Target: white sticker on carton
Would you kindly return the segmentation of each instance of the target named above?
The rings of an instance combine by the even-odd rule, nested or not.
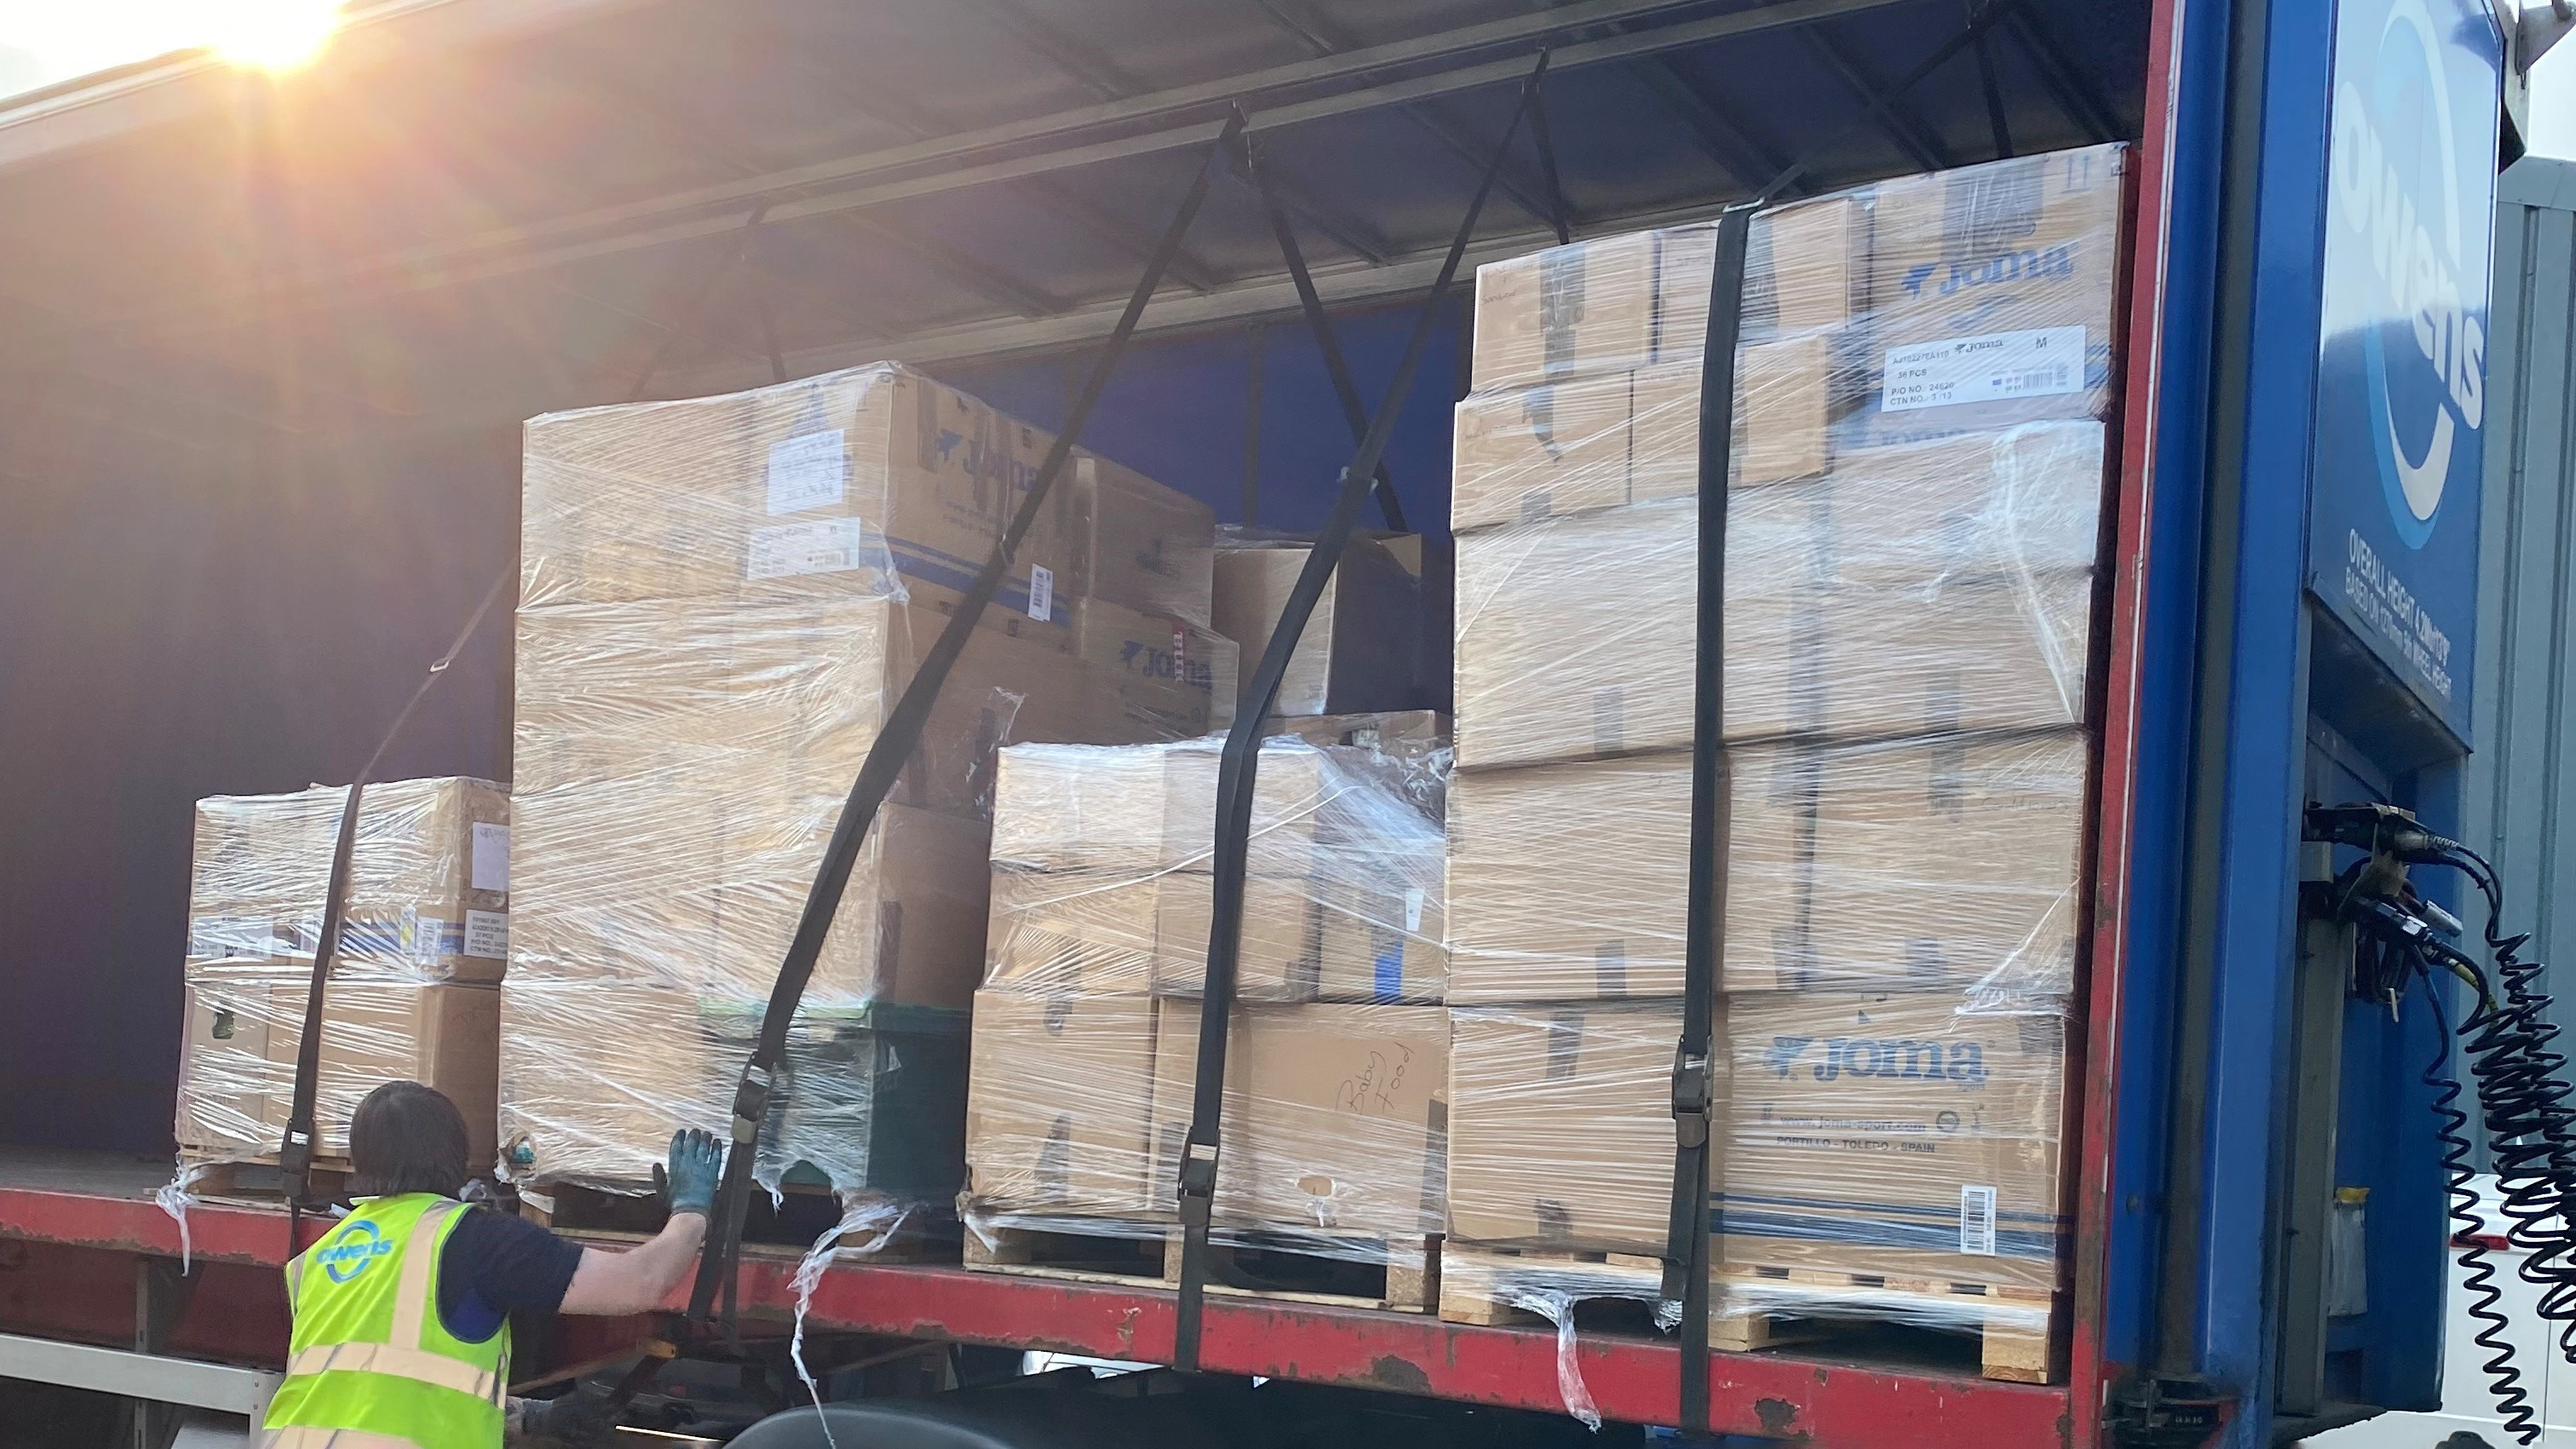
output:
[[[507,825],[477,822],[471,828],[470,888],[477,891],[506,893],[508,889],[510,830]]]
[[[1052,571],[1045,566],[1031,565],[1029,616],[1041,620],[1050,620],[1052,611]]]
[[[268,918],[208,916],[192,922],[189,956],[204,960],[256,959],[289,953],[273,948],[275,932],[274,922]]]
[[[1996,1232],[1996,1213],[1997,1191],[1994,1186],[1969,1184],[1961,1186],[1960,1203],[1959,1249],[1963,1255],[1993,1256],[1997,1255]]]
[[[772,526],[752,532],[745,569],[747,579],[759,580],[818,573],[846,571],[867,566],[883,556],[882,545],[871,545],[864,521],[853,516],[833,519]]]
[[[508,933],[509,917],[507,913],[468,910],[466,914],[463,955],[492,959],[506,959],[508,954]]]
[[[767,511],[773,516],[840,504],[845,498],[846,466],[843,431],[834,429],[795,436],[770,446],[767,470]]]
[[[2082,325],[1961,337],[1891,348],[1885,356],[1882,411],[1891,412],[2082,392],[2085,387],[2086,330]]]
[[[1419,933],[1426,897],[1425,889],[1418,888],[1407,888],[1404,894],[1404,928],[1409,933]]]

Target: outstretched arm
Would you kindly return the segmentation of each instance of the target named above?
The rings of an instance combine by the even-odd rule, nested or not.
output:
[[[712,1135],[695,1129],[673,1134],[667,1173],[672,1212],[666,1226],[654,1238],[631,1250],[615,1251],[586,1247],[559,1310],[567,1314],[626,1315],[648,1312],[660,1307],[689,1271],[703,1243],[724,1153]]]

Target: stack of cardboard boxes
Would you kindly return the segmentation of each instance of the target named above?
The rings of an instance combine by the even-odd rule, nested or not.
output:
[[[1257,772],[1215,1213],[1223,1235],[1294,1241],[1304,1251],[1417,1265],[1444,1212],[1446,1025],[1439,796],[1446,751],[1412,748],[1429,717],[1312,733],[1366,736],[1368,744],[1316,744],[1290,733],[1267,742]],[[1015,746],[1003,752],[992,855],[994,904],[985,988],[977,994],[970,1134],[970,1215],[987,1239],[1014,1229],[1158,1239],[1171,1220],[1181,1143],[1191,1119],[1212,897],[1212,848],[1221,740],[1122,748]]]
[[[1032,487],[1053,439],[927,377],[884,364],[723,397],[548,415],[527,426],[515,737],[519,923],[503,1008],[502,1147],[522,1178],[630,1185],[646,1180],[674,1125],[721,1127],[765,1002],[851,783],[911,678]],[[899,784],[861,849],[790,1041],[790,1081],[763,1168],[812,1167],[840,1187],[953,1194],[961,1153],[967,1013],[984,955],[988,835],[996,750],[1011,740],[1118,742],[1198,735],[1231,710],[1234,649],[1207,626],[1214,549],[1211,511],[1106,460],[1076,452],[950,676]]]
[[[468,779],[421,779],[372,784],[363,792],[335,969],[326,994],[319,1050],[316,1158],[344,1162],[350,1116],[362,1095],[387,1079],[418,1079],[448,1094],[466,1118],[474,1163],[488,1166],[494,1148],[498,993],[508,947],[510,801],[501,787]],[[286,795],[209,798],[198,803],[187,954],[182,1057],[174,1135],[185,1158],[203,1162],[273,1161],[289,1112],[322,909],[347,791],[320,787]]]
[[[1725,828],[1715,1255],[1738,1285],[1794,1268],[2041,1291],[2058,1284],[2060,1116],[2089,752],[2087,675],[2123,214],[2123,151],[2114,145],[1902,179],[1772,210],[1754,219],[1744,293],[1724,562],[1724,724],[1732,765]],[[1457,409],[1457,767],[1448,809],[1453,1241],[1517,1252],[1662,1253],[1674,1150],[1669,1094],[1683,983],[1699,545],[1699,386],[1711,288],[1711,227],[1588,242],[1485,268],[1479,278],[1474,391]],[[1721,1312],[1767,1306],[1738,1287]]]

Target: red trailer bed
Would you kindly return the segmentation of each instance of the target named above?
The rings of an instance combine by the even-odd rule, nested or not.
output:
[[[134,1341],[137,1265],[181,1255],[181,1224],[154,1200],[170,1169],[160,1160],[0,1146],[0,1256],[23,1288],[0,1300],[0,1331],[122,1344]],[[1203,1364],[1209,1371],[1363,1387],[1561,1413],[1557,1335],[1545,1329],[1465,1326],[1407,1314],[1225,1296],[1208,1301]],[[1883,1449],[1979,1444],[2040,1445],[2066,1442],[2070,1389],[1985,1381],[1971,1366],[1900,1368],[1767,1353],[1717,1355],[1711,1376],[1719,1430]],[[843,1264],[830,1268],[812,1298],[809,1328],[993,1344],[1131,1361],[1169,1360],[1175,1297],[1164,1290],[1019,1278],[929,1265]],[[273,1271],[286,1257],[287,1220],[281,1211],[202,1203],[187,1211],[187,1246],[198,1277],[226,1282],[225,1292],[192,1294],[167,1331],[167,1352],[253,1363],[281,1361],[285,1318]],[[1670,1342],[1585,1333],[1578,1351],[1583,1384],[1607,1419],[1652,1422],[1674,1416],[1677,1351]],[[794,1311],[794,1253],[746,1248],[740,1292],[746,1314],[783,1319]]]

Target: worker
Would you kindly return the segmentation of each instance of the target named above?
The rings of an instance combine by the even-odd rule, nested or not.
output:
[[[287,1372],[264,1419],[263,1449],[498,1449],[506,1436],[575,1443],[605,1428],[604,1412],[577,1392],[549,1401],[508,1400],[511,1313],[633,1315],[658,1308],[688,1271],[704,1237],[722,1166],[722,1149],[708,1132],[675,1132],[666,1163],[670,1219],[654,1239],[621,1253],[583,1247],[529,1221],[459,1201],[469,1174],[466,1125],[450,1099],[417,1081],[390,1081],[372,1090],[353,1113],[349,1135],[354,1211],[286,1267],[292,1325]]]

